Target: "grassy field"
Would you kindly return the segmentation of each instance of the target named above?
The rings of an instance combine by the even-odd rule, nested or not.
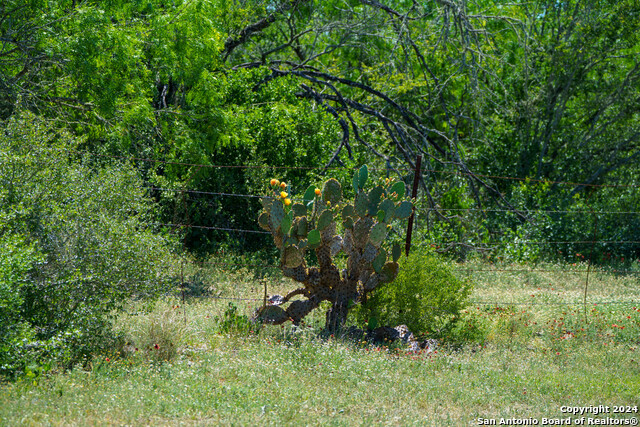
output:
[[[150,313],[120,317],[118,327],[131,343],[120,349],[124,356],[114,353],[97,356],[90,366],[2,385],[0,396],[0,422],[4,425],[234,425],[262,424],[295,425],[479,425],[483,419],[537,420],[541,426],[544,418],[580,418],[562,411],[563,407],[609,406],[611,413],[586,417],[628,419],[640,417],[640,413],[612,413],[616,406],[640,407],[640,285],[637,275],[618,276],[598,271],[590,272],[586,306],[582,305],[587,265],[508,265],[496,266],[483,263],[468,263],[459,267],[461,275],[470,276],[476,286],[463,318],[472,340],[452,347],[445,342],[434,353],[411,353],[393,346],[378,346],[341,337],[321,337],[319,333],[320,312],[304,328],[267,327],[257,331],[244,319],[259,302],[236,300],[234,308],[229,310],[230,299],[198,298],[184,305],[179,298],[166,298]],[[249,272],[209,269],[197,277],[219,297],[261,298],[264,285]],[[270,295],[292,286],[276,276],[267,280]]]

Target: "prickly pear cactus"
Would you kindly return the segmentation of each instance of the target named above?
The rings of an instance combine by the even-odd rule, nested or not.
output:
[[[412,210],[412,203],[404,199],[405,189],[404,183],[387,180],[369,190],[365,190],[368,174],[365,165],[354,173],[353,184],[356,195],[352,202],[343,201],[341,184],[333,178],[326,181],[320,189],[310,185],[300,202],[292,203],[285,184],[273,178],[270,182],[272,194],[262,199],[263,208],[258,218],[259,226],[270,232],[281,254],[280,265],[284,275],[303,285],[284,297],[276,296],[270,298],[269,304],[257,311],[257,318],[265,323],[280,324],[290,320],[297,324],[323,301],[330,301],[332,305],[327,314],[326,325],[327,330],[335,330],[343,325],[346,320],[348,310],[353,304],[366,301],[367,295],[378,287],[395,279],[398,273],[398,261],[401,251],[398,243],[388,250],[383,247],[393,220],[407,218]],[[309,250],[315,251],[318,266],[307,266],[305,254]],[[347,257],[346,268],[339,270],[334,261],[341,252]],[[299,295],[306,299],[289,302],[293,297]]]

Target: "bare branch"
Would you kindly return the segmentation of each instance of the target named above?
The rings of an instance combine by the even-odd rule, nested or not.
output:
[[[284,2],[277,11],[255,22],[244,27],[236,37],[230,37],[226,40],[223,52],[222,53],[223,61],[225,61],[237,47],[247,42],[254,34],[262,32],[277,20],[277,16],[297,6],[302,3],[308,2],[310,0],[296,0],[289,2]]]

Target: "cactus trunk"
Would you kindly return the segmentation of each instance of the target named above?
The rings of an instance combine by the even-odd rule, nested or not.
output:
[[[334,301],[331,308],[327,311],[326,318],[325,331],[329,333],[334,334],[340,330],[345,324],[347,319],[348,313],[348,303],[341,301]]]

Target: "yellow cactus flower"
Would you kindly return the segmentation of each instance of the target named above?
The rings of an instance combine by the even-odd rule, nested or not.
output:
[[[321,190],[317,188],[315,190],[315,194],[316,196],[320,196],[321,194]]]
[[[283,191],[280,193],[280,197],[283,199],[287,198],[288,195],[289,194]]]
[[[281,188],[284,189],[288,186],[287,185],[285,182],[281,182],[280,185]]]
[[[291,200],[289,198],[285,198],[284,201],[285,206],[289,206],[291,204]]]
[[[332,204],[330,203],[332,202],[328,201],[326,202],[327,206],[330,206]]]
[[[279,180],[273,179],[270,180],[270,184],[273,188],[274,187],[277,185],[278,181]]]

